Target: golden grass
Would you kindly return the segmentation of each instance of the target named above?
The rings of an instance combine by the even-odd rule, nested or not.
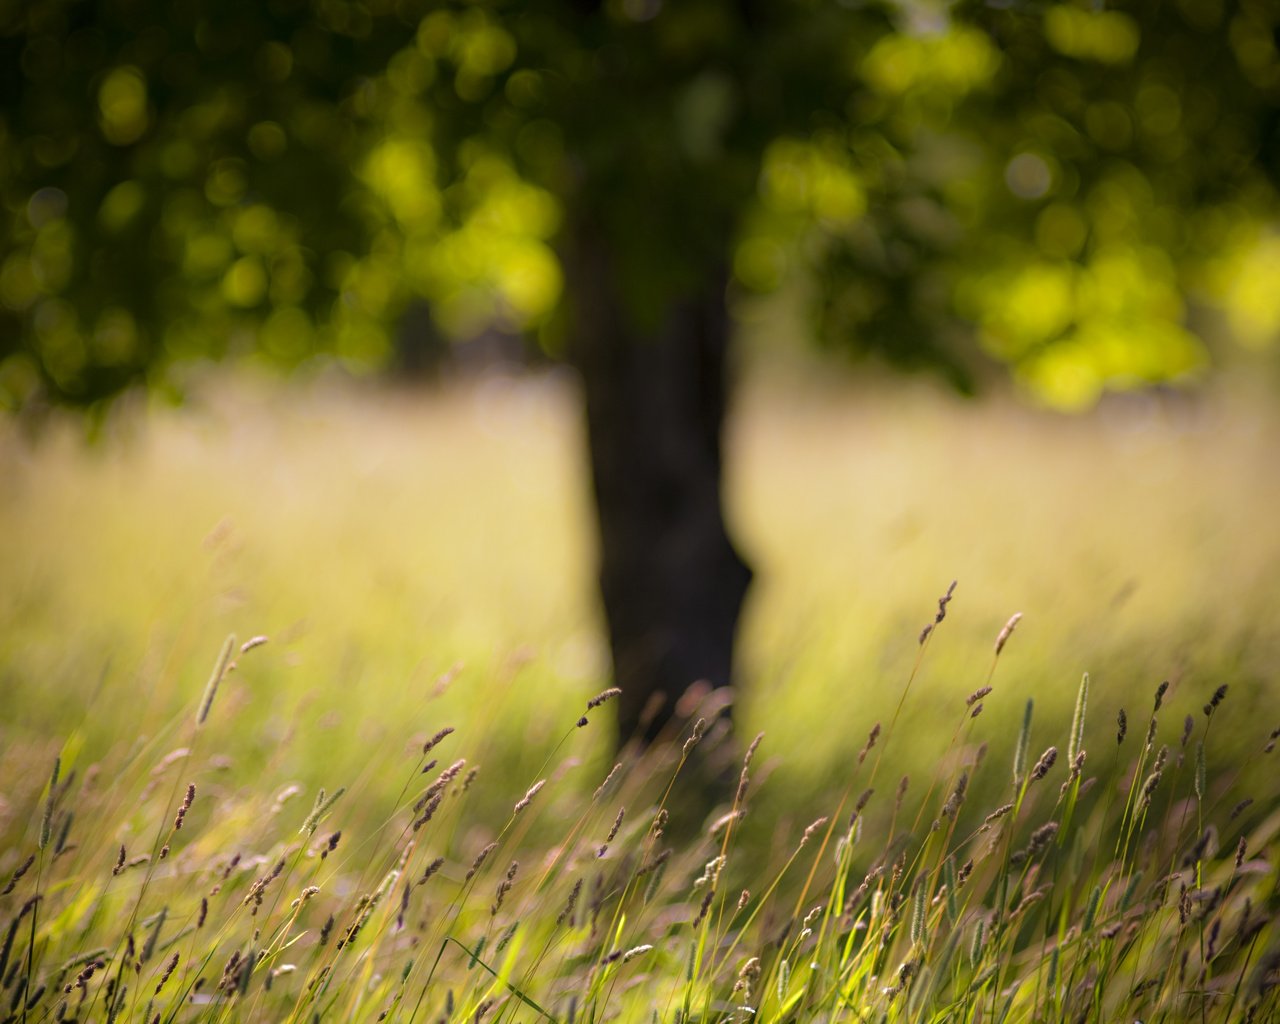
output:
[[[30,446],[10,422],[0,430],[0,839],[0,1010],[11,1022],[471,1021],[801,1022],[823,1020],[1269,1019],[1277,999],[1275,725],[1279,535],[1271,526],[1280,480],[1269,471],[1278,422],[1258,405],[1116,406],[1088,420],[1063,420],[998,404],[966,405],[922,389],[751,382],[731,424],[730,514],[759,575],[743,627],[743,733],[767,730],[745,755],[704,722],[610,771],[606,675],[591,587],[589,514],[572,391],[555,377],[475,382],[426,397],[323,383],[296,389],[225,379],[190,409],[113,423],[106,443],[90,448],[64,423]],[[692,833],[676,824],[690,756],[742,771],[736,796]]]
[[[117,422],[95,447],[65,423],[31,446],[12,423],[0,427],[0,618],[6,730],[46,736],[99,686],[144,694],[161,721],[189,693],[214,636],[270,634],[269,670],[259,682],[230,679],[222,699],[254,716],[276,716],[280,734],[305,726],[315,752],[360,763],[341,735],[376,744],[458,663],[462,671],[443,708],[459,726],[493,709],[515,721],[532,700],[567,707],[609,682],[592,587],[590,510],[574,392],[563,377],[493,378],[423,395],[325,382],[287,388],[244,377],[214,381],[190,407]],[[850,739],[890,712],[938,592],[958,578],[945,654],[933,657],[917,684],[922,699],[908,711],[924,736],[986,678],[997,633],[1013,611],[1026,613],[985,710],[1014,724],[1027,695],[1055,714],[1070,705],[1081,671],[1092,671],[1098,702],[1112,716],[1126,693],[1169,679],[1262,681],[1276,655],[1279,477],[1272,469],[1280,428],[1265,405],[1208,398],[1196,406],[1133,399],[1081,420],[1037,413],[1002,402],[966,403],[918,385],[857,389],[845,383],[776,382],[760,374],[748,380],[729,429],[729,516],[758,575],[742,630],[742,718],[747,735],[766,722],[793,778],[818,778],[849,755]]]

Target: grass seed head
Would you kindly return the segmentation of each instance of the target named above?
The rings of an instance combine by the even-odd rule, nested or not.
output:
[[[799,845],[802,847],[807,844],[813,835],[830,820],[826,815],[817,819],[806,828],[803,834]]]
[[[973,938],[969,952],[971,968],[976,969],[982,958],[985,948],[985,920],[979,917],[975,925]]]
[[[710,888],[703,897],[698,911],[692,923],[692,927],[695,929],[699,926],[706,916],[715,893],[714,888]]]
[[[705,885],[714,891],[726,859],[724,855],[720,855],[707,862],[704,866],[703,873],[693,881],[692,886],[695,891]]]
[[[742,817],[744,813],[741,809],[732,810],[720,816],[707,827],[707,835],[713,837],[718,834],[735,821]]]
[[[1060,792],[1064,797],[1068,790],[1081,778],[1082,772],[1087,756],[1087,751],[1081,749],[1077,754],[1071,765],[1067,779],[1060,788]],[[1094,780],[1090,779],[1080,789],[1077,796],[1082,795],[1086,792]]]
[[[955,817],[964,801],[969,780],[969,771],[962,771],[956,783],[944,804],[941,812],[943,817],[950,819]]]
[[[175,817],[173,828],[175,832],[182,828],[186,815],[192,804],[195,796],[196,788],[193,783],[188,785],[185,797]]]
[[[1082,934],[1088,934],[1092,929],[1101,899],[1102,891],[1100,886],[1095,885],[1088,900],[1084,914],[1081,928]]]
[[[1056,746],[1051,746],[1045,750],[1032,769],[1031,777],[1034,782],[1043,779],[1048,773],[1056,761],[1058,753]]]
[[[867,741],[858,756],[858,764],[861,765],[874,746],[881,732],[881,725],[878,721],[873,726],[868,735]]]
[[[460,773],[466,763],[466,759],[459,759],[443,771],[434,783],[428,787],[415,805],[414,809],[416,813],[432,799],[443,791]]]
[[[994,650],[997,657],[1001,654],[1007,642],[1014,631],[1022,616],[1022,612],[1015,612],[1008,620],[998,635],[995,643]]]
[[[187,758],[191,753],[189,746],[179,746],[178,750],[170,750],[151,771],[152,778],[158,778],[180,761]]]
[[[620,807],[608,834],[605,843],[606,848],[615,839],[617,835],[625,816],[625,807]]]
[[[346,791],[346,787],[340,787],[331,795],[326,797],[326,792],[322,787],[318,792],[313,808],[300,829],[300,833],[309,836],[313,836],[320,821],[324,818]]]
[[[592,800],[598,800],[618,775],[622,768],[621,762],[615,764],[599,787],[595,790]]]
[[[444,857],[437,857],[427,865],[417,883],[419,885],[425,884],[444,864]]]
[[[422,753],[425,757],[429,752],[448,736],[455,732],[454,727],[448,726],[439,730],[423,744]]]
[[[1268,741],[1264,747],[1263,752],[1269,754],[1274,750],[1278,739],[1280,739],[1280,727],[1278,727],[1270,733]]]
[[[230,633],[224,642],[207,683],[199,708],[197,716],[197,726],[203,725],[207,718],[210,711],[220,684],[228,669],[235,644],[235,635]]]
[[[493,850],[497,848],[498,842],[494,841],[485,846],[477,855],[465,876],[464,882],[469,882],[476,874],[480,869],[489,855]]]
[[[158,995],[176,968],[179,961],[179,952],[175,951],[172,956],[167,962],[165,966],[160,979],[153,994]]]
[[[1025,777],[1027,756],[1030,739],[1030,733],[1034,707],[1033,699],[1028,699],[1025,706],[1022,724],[1015,747],[1015,753],[1013,767],[1013,776],[1015,785],[1021,785]]]
[[[895,798],[894,813],[895,817],[900,811],[910,784],[909,776],[904,774],[900,779],[896,791]]]
[[[997,822],[1004,817],[1014,809],[1014,804],[1010,802],[999,807],[994,811],[987,815],[979,829],[980,832],[987,832]]]
[[[683,745],[682,756],[686,758],[703,737],[706,729],[706,719],[699,717],[695,723],[692,733]]]
[[[513,809],[513,816],[518,815],[529,806],[533,799],[544,786],[546,780],[539,780],[532,785],[527,791],[523,798],[517,802]]]
[[[1055,821],[1050,821],[1038,828],[1033,832],[1025,852],[1025,860],[1033,859],[1046,849],[1058,832],[1059,824]]]
[[[48,792],[40,827],[38,842],[38,849],[43,850],[48,844],[51,836],[53,813],[57,798],[57,788],[61,765],[61,759],[58,755],[54,760],[53,768],[48,786]]]
[[[617,697],[622,693],[621,688],[614,687],[605,690],[590,699],[587,703],[587,709],[588,711],[600,706]]]
[[[1090,678],[1087,672],[1082,675],[1081,682],[1079,686],[1074,710],[1067,756],[1069,761],[1074,761],[1077,752],[1082,748],[1087,707]]]
[[[0,896],[5,896],[12,892],[16,886],[18,882],[26,873],[35,861],[35,854],[30,854],[26,859],[15,871],[3,891],[0,891]]]
[[[556,922],[558,926],[563,924],[567,921],[572,928],[575,924],[574,915],[583,884],[583,879],[578,877],[570,893],[565,906],[560,913]]]
[[[933,625],[938,625],[945,619],[947,606],[952,599],[958,581],[953,580],[945,592],[938,600],[938,608]]]
[[[1144,781],[1140,795],[1140,806],[1144,810],[1150,805],[1151,799],[1162,778],[1167,756],[1167,748],[1162,746],[1155,760],[1153,769]]]
[[[500,953],[508,945],[518,929],[521,922],[517,919],[505,931],[494,948],[494,952],[495,956]],[[401,980],[407,980],[407,975]]]
[[[490,916],[496,916],[500,909],[507,894],[513,886],[515,877],[519,868],[519,862],[512,860],[505,877],[499,884],[497,888],[495,901],[491,908]]]
[[[733,995],[749,1001],[752,997],[752,989],[754,982],[759,978],[761,971],[759,957],[751,957],[742,966],[735,981],[733,988]]]
[[[924,942],[927,911],[926,901],[927,897],[926,887],[923,883],[924,876],[920,874],[914,887],[913,898],[913,907],[910,928],[910,937],[913,945],[918,945]]]
[[[744,756],[738,784],[733,803],[736,807],[744,801],[750,778],[749,769],[757,749],[764,737],[764,733],[760,732],[753,739]]]

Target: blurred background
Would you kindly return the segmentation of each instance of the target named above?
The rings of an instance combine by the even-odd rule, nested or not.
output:
[[[1025,612],[987,715],[1014,723],[1027,695],[1064,714],[1086,669],[1108,714],[1166,678],[1196,694],[1231,681],[1240,720],[1274,705],[1280,622],[1277,444],[1280,377],[1280,10],[1266,0],[1093,3],[666,1],[428,3],[423,0],[102,0],[0,0],[0,722],[11,752],[72,736],[93,748],[155,730],[194,701],[225,633],[272,637],[256,668],[230,680],[228,703],[266,726],[229,741],[228,755],[257,766],[278,755],[308,783],[368,771],[369,750],[448,719],[486,729],[484,762],[527,775],[593,692],[622,683],[620,736],[660,728],[676,694],[695,678],[738,685],[741,732],[767,727],[794,794],[830,776],[895,704],[942,591],[961,581],[921,680],[909,756],[923,764],[989,670],[993,638],[1013,611]],[[604,765],[615,741],[606,722],[587,756]]]

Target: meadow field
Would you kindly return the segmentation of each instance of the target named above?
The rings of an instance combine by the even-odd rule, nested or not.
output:
[[[0,426],[0,1019],[39,1022],[441,1021],[1180,1020],[1272,1020],[1280,971],[1276,730],[1280,723],[1279,415],[1247,391],[1115,400],[1088,417],[1056,417],[999,398],[969,403],[916,383],[874,387],[786,374],[748,378],[729,427],[728,516],[757,575],[743,624],[735,734],[694,727],[617,768],[609,705],[586,706],[611,685],[593,589],[591,516],[575,392],[567,378],[489,375],[424,392],[322,378],[289,386],[237,375],[203,383],[185,407],[123,411],[89,444],[79,422]],[[692,760],[738,780],[714,808],[689,784]],[[954,579],[945,617],[921,643]]]

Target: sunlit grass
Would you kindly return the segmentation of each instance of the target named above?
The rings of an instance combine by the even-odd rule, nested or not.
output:
[[[764,728],[745,803],[721,805],[714,834],[651,834],[659,807],[697,804],[679,736],[623,770],[594,798],[612,763],[608,707],[575,729],[584,701],[609,683],[592,592],[590,512],[572,388],[553,377],[482,380],[426,396],[320,382],[304,389],[224,380],[187,409],[117,420],[93,448],[64,423],[31,444],[11,422],[0,440],[0,885],[34,857],[0,905],[0,929],[12,930],[0,1009],[28,1020],[381,1020],[662,1019],[991,1019],[1237,1018],[1271,1012],[1276,792],[1266,743],[1276,724],[1277,603],[1276,420],[1255,404],[1133,402],[1073,421],[906,387],[889,392],[774,380],[749,383],[730,426],[730,516],[758,576],[743,627],[739,744],[712,734],[696,749],[735,778],[743,740]],[[197,728],[208,672],[227,633],[270,640],[233,658]],[[457,758],[467,759],[427,823],[421,795]],[[1091,674],[1086,730],[1069,729],[1083,672]],[[927,645],[918,639],[952,578],[960,582]],[[1151,743],[1145,744],[1153,691],[1171,680]],[[702,919],[707,862],[727,856]],[[1025,613],[998,660],[994,639],[1014,611]],[[1060,751],[1044,782],[1028,778],[1049,745]],[[172,825],[189,783],[198,793],[181,830]],[[584,880],[576,913],[556,923],[577,878]],[[439,856],[445,860],[423,887],[404,887]],[[1200,710],[1224,683],[1230,692],[1209,717]],[[1089,751],[1079,778],[1070,773],[1075,746]],[[1008,802],[1015,806],[984,833],[983,819]],[[307,819],[342,789],[312,833]],[[472,859],[499,844],[469,881]]]
[[[975,744],[991,732],[974,713],[981,691],[953,710],[951,743],[933,737],[940,760],[917,790],[888,787],[909,722],[897,717],[874,729],[822,797],[827,813],[801,828],[770,821],[755,796],[768,779],[769,737],[760,735],[742,757],[723,731],[696,724],[609,771],[582,769],[593,722],[534,709],[529,719],[556,741],[531,772],[479,772],[466,756],[504,734],[501,722],[416,734],[391,726],[401,743],[370,748],[350,733],[336,739],[362,747],[368,768],[327,788],[286,783],[278,762],[248,771],[215,752],[247,723],[219,701],[233,677],[268,655],[258,641],[225,640],[201,696],[163,725],[164,743],[132,738],[105,759],[87,763],[73,737],[48,762],[25,743],[6,748],[0,766],[9,781],[1,974],[10,992],[8,1021],[440,1020],[657,1021],[921,1021],[1154,1019],[1267,1020],[1276,1008],[1274,775],[1265,792],[1237,785],[1272,757],[1279,732],[1213,730],[1229,688],[1216,689],[1176,737],[1167,683],[1133,715],[1133,731],[1090,721],[1089,677],[1081,679],[1071,720],[1043,724],[1054,745],[1033,744],[1034,702],[1026,702],[1011,762]],[[731,768],[739,780],[732,801],[698,833],[671,831],[667,801],[681,799],[690,757]],[[949,640],[940,614],[917,664]],[[606,714],[607,691],[585,704],[591,719]],[[377,794],[390,782],[396,795],[388,808]],[[977,778],[996,799],[974,800]],[[282,749],[299,744],[297,734],[275,738]],[[905,704],[912,678],[896,689]]]
[[[1116,403],[1088,419],[1065,418],[999,405],[950,400],[924,389],[859,395],[837,386],[822,396],[783,405],[762,388],[743,408],[733,489],[736,520],[761,574],[745,633],[747,718],[787,731],[785,746],[813,766],[838,762],[852,732],[891,705],[893,691],[882,684],[903,674],[928,607],[950,579],[958,579],[951,645],[923,671],[921,685],[954,701],[981,683],[990,663],[992,640],[1011,612],[1023,611],[1018,659],[1001,680],[1000,698],[987,708],[1014,729],[1024,697],[1033,696],[1056,714],[1068,714],[1080,672],[1093,672],[1097,697],[1113,705],[1156,683],[1239,681],[1252,710],[1271,705],[1279,643],[1280,592],[1272,585],[1280,559],[1280,534],[1268,525],[1280,492],[1280,477],[1270,469],[1278,424],[1261,405],[1206,399],[1202,404],[1152,400]],[[923,738],[939,724],[926,701],[918,710]]]
[[[185,409],[118,424],[102,444],[86,449],[70,425],[28,446],[10,424],[0,452],[7,485],[0,503],[0,607],[4,718],[11,735],[53,740],[100,685],[114,700],[84,723],[90,739],[152,730],[186,700],[216,635],[268,633],[275,643],[257,678],[235,683],[225,698],[248,719],[303,733],[289,767],[319,784],[321,760],[340,767],[362,763],[356,744],[332,740],[340,732],[376,744],[394,723],[417,720],[439,676],[461,667],[443,710],[459,720],[496,714],[518,735],[531,705],[565,709],[608,682],[592,590],[590,508],[573,392],[562,378],[519,380],[495,378],[429,396],[326,385],[290,390],[242,379]],[[1164,678],[1201,685],[1236,681],[1241,714],[1273,699],[1280,534],[1269,525],[1280,502],[1280,477],[1271,471],[1278,424],[1257,405],[1131,402],[1086,419],[1064,419],[995,404],[969,404],[920,388],[854,391],[846,384],[757,383],[746,389],[730,428],[729,516],[758,575],[742,630],[742,731],[766,723],[787,760],[782,776],[805,794],[847,759],[850,742],[890,712],[935,597],[957,578],[949,647],[922,668],[912,715],[922,758],[956,702],[985,681],[993,636],[1012,612],[1023,611],[1018,658],[986,711],[1012,730],[1027,695],[1055,714],[1068,714],[1076,679],[1090,670],[1098,699],[1113,706]],[[526,745],[494,740],[505,758],[533,757]]]

